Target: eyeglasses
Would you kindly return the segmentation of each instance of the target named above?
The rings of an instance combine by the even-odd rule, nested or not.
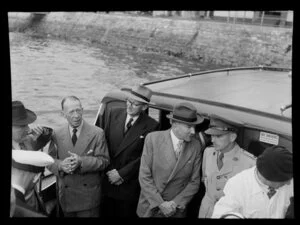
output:
[[[229,131],[236,132],[236,129],[232,128],[222,127],[213,126],[209,126],[209,128],[218,129],[216,130],[225,131]]]
[[[126,102],[135,107],[141,106],[139,105],[143,105],[143,103],[138,103],[134,102],[131,100],[127,99],[126,101],[128,101]]]

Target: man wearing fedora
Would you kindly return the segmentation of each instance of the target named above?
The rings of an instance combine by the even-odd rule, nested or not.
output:
[[[206,130],[205,133],[211,135],[212,147],[207,147],[204,151],[202,165],[202,180],[204,183],[206,189],[205,194],[202,200],[199,212],[199,218],[210,218],[212,214],[215,203],[222,197],[224,186],[228,179],[240,172],[255,165],[255,158],[253,155],[239,147],[235,140],[237,139],[238,126],[232,122],[218,116],[212,114],[210,121],[209,129]]]
[[[83,118],[83,108],[80,100],[75,96],[67,96],[61,100],[62,114],[68,122],[53,131],[52,140],[49,147],[49,154],[53,157],[55,162],[47,168],[56,175],[58,184],[57,186],[59,191],[58,197],[60,206],[63,212],[63,217],[99,217],[99,211],[101,192],[101,185],[103,178],[103,172],[109,163],[109,156],[104,132],[101,128],[88,124]]]
[[[203,122],[203,118],[197,114],[196,108],[191,104],[186,102],[175,105],[172,113],[166,116],[170,119],[171,128],[167,130],[150,133],[146,138],[141,159],[139,178],[141,189],[137,211],[138,217],[186,217],[186,206],[199,189],[200,179],[201,151],[199,140],[194,137],[195,133],[195,125]]]
[[[28,125],[34,122],[37,117],[35,113],[29,109],[25,108],[24,104],[20,101],[12,101],[12,149],[25,150],[39,150],[42,148],[50,141],[52,132],[51,128],[47,129],[39,125],[31,126],[30,129]],[[35,187],[36,183],[32,183],[25,194],[25,198],[27,203],[39,211],[45,211],[44,205],[41,199],[36,192]]]
[[[159,124],[145,113],[151,98],[152,92],[149,88],[140,85],[133,88],[130,92],[126,92],[127,97],[126,104],[126,108],[113,108],[108,113],[108,120],[105,126],[105,131],[111,160],[111,164],[108,166],[105,179],[103,183],[103,192],[104,196],[102,216],[129,217],[137,217],[136,210],[140,189],[138,178],[138,174],[140,163],[140,159],[142,152],[144,141],[147,134],[159,128]]]
[[[46,216],[39,213],[32,207],[26,203],[25,196],[26,191],[30,188],[32,182],[33,184],[35,180],[38,180],[45,167],[51,165],[54,161],[51,156],[46,153],[38,151],[24,150],[12,150],[12,173],[11,180],[12,192],[13,190],[12,196],[15,196],[15,202],[10,203],[15,205],[11,209],[11,216],[16,217],[41,217]]]
[[[219,218],[223,215],[231,211],[237,212],[241,214],[246,218],[285,218],[285,217],[294,195],[293,178],[293,155],[289,150],[282,146],[273,146],[266,148],[262,154],[257,157],[256,166],[243,171],[229,179],[224,188],[224,195],[215,205],[212,218]]]

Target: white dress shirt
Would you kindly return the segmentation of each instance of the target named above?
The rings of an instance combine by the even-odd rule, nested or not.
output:
[[[178,156],[180,155],[181,151],[177,153],[178,147],[179,142],[183,142],[183,140],[178,139],[174,133],[173,132],[171,128],[170,134],[171,132],[171,137],[173,145],[174,150],[176,155],[178,154]]]
[[[267,195],[268,187],[264,185],[258,180],[256,172],[256,166],[251,168],[243,171],[228,180],[224,188],[224,195],[216,204],[213,211],[212,218],[220,218],[223,214],[231,212],[236,212],[241,213],[244,217],[249,218],[284,218],[288,207],[290,203],[290,197],[294,196],[293,185],[293,178],[289,184],[283,186],[276,190],[276,194],[270,199]]]
[[[133,119],[131,123],[133,125],[136,121],[138,119],[139,115],[133,117],[127,114],[126,120],[125,123],[124,131],[126,131],[127,127],[126,126],[128,122],[130,119],[131,117]]]
[[[77,131],[76,133],[77,139],[79,137],[83,124],[83,120],[82,120],[80,125],[77,127],[76,126]],[[71,138],[73,135],[73,130],[74,128],[73,127],[69,125],[69,130]]]

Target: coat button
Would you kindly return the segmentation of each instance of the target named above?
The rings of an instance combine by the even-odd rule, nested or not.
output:
[[[217,191],[220,191],[222,189],[220,188],[216,188]]]
[[[65,188],[68,188],[68,185],[65,185]]]
[[[220,176],[217,176],[216,179],[220,179]]]
[[[83,186],[87,186],[87,184],[83,184]]]

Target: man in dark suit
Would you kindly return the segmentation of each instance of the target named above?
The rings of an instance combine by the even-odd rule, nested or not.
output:
[[[22,150],[12,150],[12,176],[11,181],[12,191],[11,195],[16,200],[11,202],[11,217],[44,217],[47,216],[39,213],[25,201],[25,195],[26,191],[30,188],[30,184],[35,180],[39,179],[39,177],[44,170],[46,166],[51,165],[55,161],[46,153],[38,151]]]
[[[168,130],[150,133],[146,138],[143,151],[139,173],[139,181],[141,186],[141,190],[137,210],[138,217],[185,217],[188,204],[199,189],[200,181],[201,152],[200,143],[195,137],[195,125],[202,122],[203,118],[197,115],[197,110],[193,105],[187,102],[176,104],[173,111],[174,112],[167,116],[170,119],[172,127]]]
[[[156,121],[147,115],[145,111],[148,107],[152,93],[150,89],[144,86],[137,86],[131,90],[127,97],[127,109],[117,108],[112,108],[108,113],[108,119],[105,125],[105,131],[111,160],[111,164],[108,166],[105,179],[103,183],[103,189],[104,199],[102,207],[102,212],[101,216],[130,217],[136,217],[136,210],[140,189],[138,178],[138,174],[143,146],[145,137],[148,133],[158,129],[159,125]]]
[[[55,163],[47,168],[57,176],[59,194],[59,202],[65,217],[98,217],[101,193],[101,186],[103,175],[102,171],[109,165],[109,156],[104,133],[101,128],[91,125],[84,121],[82,117],[83,109],[80,100],[74,96],[68,96],[63,99],[61,103],[63,116],[67,119],[68,123],[53,131],[53,139],[50,144],[49,149],[49,154],[55,159]]]

